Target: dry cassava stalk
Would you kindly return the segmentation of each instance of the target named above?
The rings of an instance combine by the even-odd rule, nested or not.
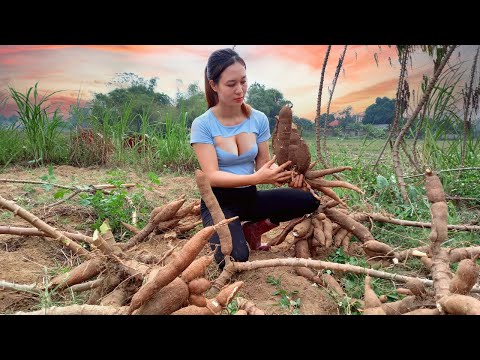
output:
[[[1,196],[0,197],[0,208],[4,208],[10,211],[15,215],[17,215],[27,221],[41,231],[48,234],[55,239],[61,242],[75,253],[80,255],[84,255],[88,257],[92,257],[90,253],[74,241],[70,239],[63,234],[52,227],[40,219],[36,216],[26,210],[22,208],[12,201],[9,201]]]
[[[93,305],[72,305],[68,306],[60,307],[54,306],[37,311],[27,312],[16,312],[15,315],[126,315],[128,310],[126,306],[118,308],[118,307],[105,306]]]
[[[394,218],[390,215],[387,215],[379,213],[367,213],[360,212],[356,213],[352,213],[351,216],[356,220],[360,222],[369,221],[373,220],[374,221],[390,223],[402,226],[410,226],[426,228],[429,228],[433,225],[430,223],[405,220],[398,219]],[[446,227],[450,230],[471,231],[480,231],[480,226],[476,225],[449,225]]]
[[[0,225],[0,234],[7,234],[23,236],[34,236],[49,237],[53,237],[52,234],[48,234],[36,228],[29,228],[8,226],[4,226]],[[89,236],[79,233],[75,233],[63,231],[60,231],[60,233],[73,240],[79,241],[87,243],[92,243],[93,239]]]

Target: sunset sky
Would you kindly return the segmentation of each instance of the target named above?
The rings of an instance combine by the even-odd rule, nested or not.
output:
[[[7,96],[9,85],[22,93],[37,82],[40,95],[62,89],[55,100],[64,104],[65,109],[79,97],[83,101],[90,100],[95,92],[105,93],[113,89],[105,84],[114,79],[116,73],[131,72],[146,79],[158,77],[156,91],[165,93],[174,99],[177,90],[185,91],[189,84],[197,82],[203,91],[204,68],[209,55],[214,50],[234,45],[1,45],[0,50],[0,100]],[[247,76],[249,85],[257,82],[269,88],[274,88],[283,93],[285,99],[292,101],[295,115],[313,120],[316,111],[319,82],[327,45],[236,45],[235,49],[247,63]],[[349,45],[333,97],[330,113],[352,105],[353,113],[362,113],[367,106],[375,102],[376,97],[395,97],[399,71],[398,57],[394,46],[379,45]],[[423,74],[432,74],[433,62],[427,55],[417,52],[413,57],[413,69],[409,67],[410,88],[417,92]],[[322,100],[322,112],[326,111],[328,96],[327,87],[331,86],[343,45],[333,45],[326,70]],[[471,66],[477,44],[458,47],[451,59],[452,64],[461,61]],[[9,99],[1,113],[8,116],[16,112],[13,100]],[[378,57],[378,67],[374,58],[374,52]]]

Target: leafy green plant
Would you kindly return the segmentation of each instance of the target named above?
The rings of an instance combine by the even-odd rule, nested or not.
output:
[[[107,195],[101,191],[96,191],[94,194],[86,193],[79,194],[80,199],[80,204],[84,206],[92,206],[96,213],[97,218],[92,226],[94,229],[98,229],[104,220],[108,218],[112,231],[118,230],[121,224],[121,221],[128,222],[130,221],[131,214],[131,210],[128,206],[126,199],[127,191],[123,189],[114,189],[116,190]]]
[[[271,294],[275,296],[281,296],[276,305],[280,307],[289,311],[295,315],[300,314],[300,310],[301,298],[297,297],[298,291],[296,290],[290,292],[284,289],[281,285],[281,278],[276,279],[276,278],[272,276],[267,276],[267,283],[276,287],[278,289]]]
[[[238,305],[236,300],[235,298],[227,305],[226,310],[229,315],[233,315],[236,314],[239,309],[238,310]]]

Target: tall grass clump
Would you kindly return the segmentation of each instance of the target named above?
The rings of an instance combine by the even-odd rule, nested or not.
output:
[[[462,160],[462,142],[466,141],[466,153],[464,167],[478,167],[480,163],[480,137],[475,137],[472,130],[467,134],[467,138],[463,140],[463,120],[460,115],[460,111],[457,104],[461,102],[460,94],[455,91],[462,74],[452,68],[434,90],[428,102],[420,131],[424,132],[424,137],[421,156],[423,168],[428,167],[439,172],[443,186],[447,194],[468,197],[477,197],[480,192],[480,174],[479,170],[471,171],[449,171],[461,168]]]
[[[175,119],[167,113],[165,116],[165,130],[158,144],[158,148],[156,153],[156,157],[160,162],[163,167],[173,171],[184,171],[193,170],[196,166],[196,158],[190,144],[189,140],[190,132],[187,126],[187,112],[181,112],[179,121],[175,121]]]
[[[6,167],[10,162],[18,160],[18,159],[23,148],[19,133],[16,128],[18,126],[14,123],[10,125],[0,125],[0,171]],[[0,101],[0,110],[3,110],[7,104],[8,98],[6,95],[2,95],[2,99]]]
[[[6,167],[11,163],[13,163],[21,159],[24,154],[25,150],[23,146],[22,135],[18,130],[16,124],[12,124],[7,127],[0,127],[0,171]]]
[[[49,112],[51,105],[47,105],[46,101],[59,91],[56,91],[46,95],[40,100],[37,88],[38,81],[34,87],[30,87],[25,94],[24,94],[9,86],[10,93],[18,108],[17,112],[18,118],[26,136],[27,153],[32,156],[31,162],[37,164],[42,164],[63,160],[65,156],[61,142],[60,134],[65,125],[59,112],[59,108]]]
[[[70,159],[73,164],[81,166],[87,166],[95,164],[110,166],[132,167],[139,170],[160,172],[165,171],[188,171],[194,169],[196,164],[196,159],[189,143],[189,130],[187,126],[187,112],[182,112],[172,107],[163,109],[162,113],[154,117],[152,113],[153,104],[143,106],[142,111],[134,114],[132,109],[136,108],[135,98],[125,103],[117,106],[97,106],[93,108],[81,108],[77,105],[72,107],[71,111],[76,127],[72,130],[71,152]],[[89,129],[88,138],[86,140],[85,129]]]

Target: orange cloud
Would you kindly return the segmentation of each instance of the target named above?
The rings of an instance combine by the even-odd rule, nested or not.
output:
[[[345,109],[346,107],[351,106],[354,113],[364,112],[367,107],[375,102],[376,97],[382,97],[395,98],[398,85],[398,77],[386,80],[361,89],[361,90],[350,92],[335,99],[335,92],[330,107],[330,113]],[[420,72],[409,76],[410,91],[411,91],[417,88],[422,79],[423,73]],[[326,112],[328,100],[328,97],[322,101],[322,113]],[[306,114],[308,118],[313,119],[315,115],[313,111]]]
[[[276,56],[292,62],[306,64],[315,69],[321,69],[325,58],[325,54],[327,49],[327,45],[272,45],[268,46],[256,47],[252,50],[251,56]],[[366,64],[375,64],[373,53],[377,52],[379,59],[384,58],[388,61],[388,57],[394,55],[396,50],[385,45],[380,45],[381,51],[378,45],[348,45],[343,65],[346,68],[354,66],[362,67]],[[344,45],[333,45],[330,52],[327,66],[332,64],[335,68],[339,58],[344,49]]]
[[[11,46],[4,46],[0,47],[0,56],[2,55],[19,53],[26,52],[34,51],[49,50],[55,50],[67,48],[72,47],[72,45],[13,45]]]

